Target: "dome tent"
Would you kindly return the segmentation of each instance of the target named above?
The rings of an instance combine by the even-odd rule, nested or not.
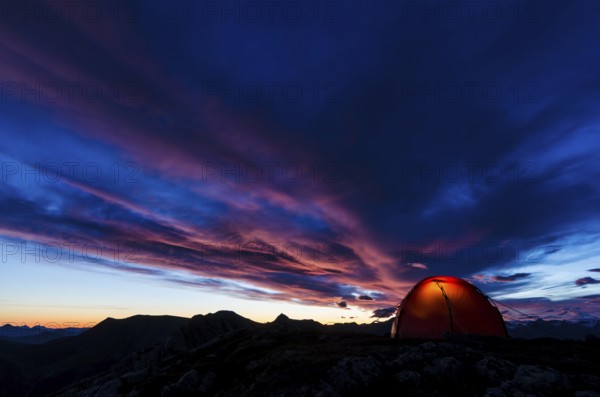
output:
[[[398,309],[392,327],[391,336],[395,338],[442,338],[448,334],[462,334],[504,337],[508,336],[502,315],[485,294],[472,284],[459,278],[448,276],[436,276],[426,278],[417,283],[405,297]]]

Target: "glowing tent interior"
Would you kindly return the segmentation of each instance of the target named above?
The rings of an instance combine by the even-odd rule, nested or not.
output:
[[[398,309],[392,327],[391,336],[395,338],[431,338],[436,339],[443,338],[449,334],[462,334],[504,337],[508,336],[502,315],[485,294],[472,284],[459,278],[448,276],[436,276],[423,279],[414,286],[405,297]]]

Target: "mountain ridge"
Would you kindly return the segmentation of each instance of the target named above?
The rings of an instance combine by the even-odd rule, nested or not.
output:
[[[360,351],[373,351],[378,346],[395,349],[399,346],[411,346],[415,342],[404,340],[394,340],[388,337],[392,320],[374,322],[369,324],[341,323],[325,325],[313,320],[295,320],[282,313],[271,322],[258,323],[231,311],[223,311],[190,317],[137,315],[122,319],[108,318],[78,335],[54,340],[38,345],[29,345],[0,340],[0,385],[0,396],[9,395],[43,396],[54,393],[61,395],[80,395],[82,390],[97,387],[107,387],[105,395],[119,394],[124,390],[143,390],[145,394],[158,379],[175,383],[161,386],[166,395],[180,395],[185,388],[170,373],[182,377],[187,366],[203,368],[204,375],[189,373],[189,377],[206,377],[206,391],[217,387],[231,388],[227,383],[212,385],[210,380],[218,369],[233,366],[232,370],[244,372],[267,359],[283,365],[297,355],[303,360],[322,362],[324,366],[333,365],[329,357],[347,358]],[[490,342],[494,350],[494,343],[522,346],[524,339]],[[554,344],[560,347],[583,342],[555,340]],[[548,341],[532,341],[533,347]],[[194,380],[196,387],[203,382],[203,378]],[[459,340],[438,343],[465,343]],[[319,350],[327,351],[321,360]],[[336,352],[334,347],[339,344],[340,351]],[[193,364],[198,358],[203,364]],[[244,377],[243,383],[252,381]],[[359,349],[352,354],[353,347]],[[303,367],[300,371],[311,371]],[[287,376],[293,377],[293,371]]]

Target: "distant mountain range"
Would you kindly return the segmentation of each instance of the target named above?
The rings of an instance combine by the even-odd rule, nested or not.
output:
[[[276,357],[285,363],[294,361],[293,355],[299,350],[306,360],[319,360],[340,359],[366,351],[381,349],[398,348],[400,342],[386,338],[391,328],[391,320],[360,325],[355,323],[324,325],[312,320],[293,320],[282,314],[270,323],[260,324],[229,311],[221,311],[216,313],[185,318],[170,316],[135,316],[120,320],[109,318],[90,329],[56,329],[4,326],[0,328],[0,396],[43,396],[55,393],[65,396],[76,395],[102,396],[123,395],[191,395],[185,382],[193,382],[193,395],[211,395],[215,388],[225,388],[232,393],[222,395],[254,395],[247,391],[239,390],[231,384],[213,383],[212,376],[230,367],[240,376],[269,358],[263,356]],[[600,336],[599,324],[575,324],[563,322],[533,322],[524,325],[508,324],[511,335],[520,338],[553,337],[591,340],[589,335]],[[187,381],[181,377],[200,364],[206,370],[203,376],[191,374]],[[510,343],[509,350],[522,343],[516,340]],[[278,368],[269,369],[269,376],[274,376]],[[304,374],[309,369],[299,366],[298,370]],[[521,355],[522,346],[515,350]],[[407,346],[415,343],[405,340]],[[242,382],[252,382],[249,377]],[[299,381],[291,378],[290,383]]]
[[[507,328],[511,337],[529,339],[536,338],[583,339],[590,336],[600,337],[600,321],[571,322],[554,320],[546,321],[540,319],[535,321],[523,322],[506,322]],[[379,335],[383,335],[389,332],[392,320],[381,321],[368,324],[346,323],[338,323],[330,325],[324,325],[313,320],[291,320],[285,314],[280,314],[271,325],[292,330],[309,329],[327,332],[352,332]],[[77,336],[90,328],[47,328],[39,325],[35,327],[6,325],[0,327],[0,340],[29,344],[40,344],[61,338]],[[190,324],[197,325],[198,319],[205,316],[197,316],[190,319]],[[99,324],[105,325],[117,320],[109,318]],[[238,327],[244,328],[249,327],[249,319]],[[227,317],[226,313],[234,312],[221,311],[219,315]],[[131,318],[140,318],[145,316],[135,316]],[[253,323],[256,327],[260,323]]]
[[[600,321],[591,321],[573,322],[554,320],[550,321],[538,320],[520,323],[512,322],[507,323],[507,328],[510,336],[514,338],[522,338],[526,339],[541,338],[548,338],[569,339],[582,340],[591,337],[600,337]]]
[[[5,324],[0,329],[0,340],[6,340],[19,343],[32,344],[41,344],[56,339],[66,337],[76,336],[87,330],[89,328],[48,328],[41,326],[27,327],[29,326],[14,326],[10,324]]]

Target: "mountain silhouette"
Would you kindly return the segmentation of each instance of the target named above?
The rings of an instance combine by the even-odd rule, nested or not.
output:
[[[174,332],[187,324],[188,319],[170,316],[148,316],[138,315],[121,320],[108,318],[82,334],[73,337],[54,340],[38,346],[20,345],[13,342],[0,342],[0,356],[9,358],[8,362],[12,362],[12,372],[14,380],[8,383],[17,383],[24,387],[21,391],[28,389],[26,385],[31,384],[26,394],[31,396],[44,395],[65,385],[75,379],[90,376],[109,367],[125,357],[135,352],[158,344]]]
[[[5,324],[0,329],[0,340],[4,340],[21,343],[32,344],[40,344],[48,342],[52,340],[67,337],[75,336],[87,330],[87,328],[47,328],[43,326],[36,326],[32,327],[24,326],[16,326],[9,324]]]
[[[243,329],[254,329],[262,325],[243,317],[232,311],[218,311],[218,312],[205,315],[197,315],[193,317],[188,321],[186,326],[181,330],[186,347],[194,347],[200,345],[218,337],[226,335],[232,331]]]
[[[466,339],[441,341],[397,340],[389,338],[390,321],[359,325],[355,323],[324,325],[312,320],[294,320],[281,313],[271,323],[260,324],[228,310],[190,318],[139,315],[120,320],[109,318],[79,335],[53,340],[36,346],[0,340],[0,396],[177,396],[194,395],[249,396],[254,395],[277,396],[331,395],[338,396],[391,392],[406,395],[519,395],[572,395],[576,392],[600,391],[600,379],[595,363],[600,353],[600,341],[589,337],[584,341],[549,339]]]

